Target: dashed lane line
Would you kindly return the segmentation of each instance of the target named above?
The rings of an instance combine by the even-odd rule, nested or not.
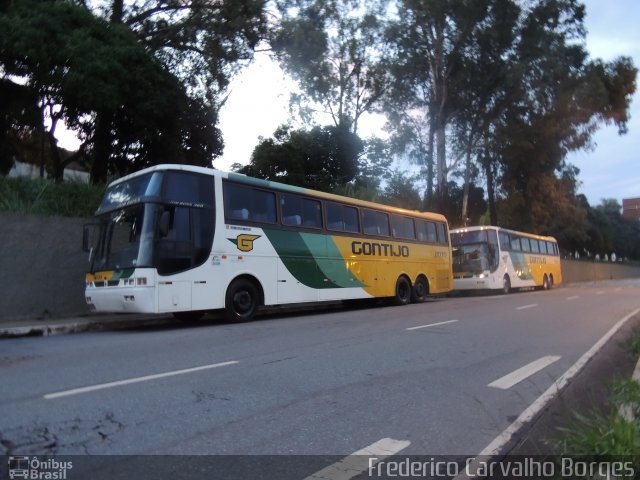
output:
[[[488,386],[505,390],[510,388],[545,368],[560,359],[560,356],[545,356],[526,365],[488,384]]]
[[[458,322],[458,320],[456,319],[452,319],[454,320],[451,320],[429,324],[418,326],[406,328],[407,331],[415,330],[432,327]]]

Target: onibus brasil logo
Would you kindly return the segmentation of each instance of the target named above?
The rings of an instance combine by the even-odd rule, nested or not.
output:
[[[60,461],[52,458],[40,459],[35,456],[31,457],[27,456],[9,456],[8,462],[9,470],[9,477],[11,480],[20,478],[34,480],[67,480],[67,471],[73,468],[72,461]]]
[[[231,238],[228,240],[236,245],[239,250],[243,252],[248,252],[253,250],[254,241],[261,237],[259,235],[242,234],[237,236],[235,239]]]

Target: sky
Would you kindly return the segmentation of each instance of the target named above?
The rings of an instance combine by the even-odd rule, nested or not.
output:
[[[270,138],[277,127],[289,120],[288,103],[290,89],[295,88],[293,83],[286,79],[279,67],[265,54],[258,54],[254,63],[233,81],[229,98],[220,113],[220,126],[225,143],[224,155],[213,162],[216,168],[227,171],[233,163],[247,164],[260,136]],[[593,137],[594,147],[591,151],[582,151],[569,154],[567,160],[580,169],[579,179],[581,183],[578,192],[585,194],[591,205],[598,205],[603,198],[614,198],[621,202],[622,198],[640,197],[640,92],[636,92],[632,100],[627,134],[619,137],[616,126],[602,126]],[[640,0],[588,0],[583,2],[586,6],[587,48],[592,58],[600,58],[607,61],[623,55],[632,57],[636,67],[640,69]],[[383,121],[374,116],[360,124],[361,136],[366,137],[373,133],[382,136]]]

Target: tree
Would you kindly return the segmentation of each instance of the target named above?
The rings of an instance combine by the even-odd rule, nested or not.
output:
[[[250,164],[240,169],[240,173],[321,191],[332,192],[340,186],[352,181],[356,175],[358,157],[363,150],[365,144],[354,134],[337,126],[315,127],[310,130],[293,130],[288,125],[277,128],[273,138],[261,140],[252,155]]]
[[[584,7],[573,0],[550,0],[536,3],[524,17],[511,71],[510,95],[511,101],[496,125],[495,133],[491,144],[501,172],[500,180],[503,194],[508,200],[508,219],[527,229],[554,234],[559,237],[573,238],[576,243],[582,241],[585,235],[583,225],[585,214],[575,196],[577,170],[565,161],[567,152],[589,146],[592,133],[604,122],[614,122],[624,134],[630,97],[635,90],[636,70],[629,59],[619,59],[609,64],[587,61],[587,54],[581,41],[584,35],[583,21]],[[566,234],[569,227],[574,231],[570,234]]]
[[[384,189],[379,196],[377,201],[389,205],[412,210],[422,210],[422,201],[421,196],[418,190],[414,185],[416,178],[409,176],[404,172],[395,169],[392,173],[386,184]]]
[[[25,0],[11,3],[5,13],[0,15],[0,61],[7,81],[11,82],[9,75],[23,79],[41,111],[41,127],[45,133],[51,154],[54,178],[61,179],[64,166],[82,155],[93,156],[92,177],[93,181],[105,181],[109,165],[113,165],[122,173],[130,171],[127,162],[135,158],[142,164],[175,161],[182,142],[190,138],[185,120],[189,108],[186,94],[176,78],[164,69],[144,48],[126,27],[110,24],[93,16],[88,10],[68,2]],[[84,142],[76,156],[62,160],[55,136],[55,129],[61,120],[78,132]]]
[[[427,166],[430,170],[435,146],[435,173],[439,207],[443,208],[447,193],[447,173],[455,165],[448,165],[446,159],[447,129],[457,114],[454,104],[454,98],[459,93],[456,86],[465,73],[462,68],[465,52],[473,43],[480,30],[492,28],[489,14],[491,2],[487,0],[438,0],[434,1],[418,0],[399,0],[398,5],[398,18],[389,25],[386,35],[387,40],[393,47],[394,54],[391,61],[394,78],[391,100],[398,110],[404,110],[424,112],[413,118],[421,118],[425,123],[420,128],[429,131]],[[427,197],[432,197],[430,180],[427,189]]]
[[[292,97],[293,103],[299,107],[302,116],[306,123],[312,123],[313,105],[318,106],[332,119],[334,126],[348,129],[353,133],[358,133],[358,121],[363,113],[371,111],[379,100],[385,89],[385,75],[380,63],[379,47],[380,24],[376,12],[354,13],[364,8],[363,2],[356,0],[308,0],[292,15],[289,3],[285,1],[281,11],[283,18],[280,27],[274,32],[271,43],[282,66],[300,85],[301,93]]]

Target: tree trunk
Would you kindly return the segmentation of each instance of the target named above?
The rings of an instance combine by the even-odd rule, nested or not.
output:
[[[493,176],[492,163],[490,157],[486,153],[483,161],[483,165],[485,170],[485,174],[487,179],[487,192],[489,208],[490,220],[490,224],[496,226],[498,225],[497,211],[495,203],[494,180]]]
[[[429,124],[429,129],[428,148],[426,162],[427,160],[427,179],[426,202],[426,207],[430,210],[433,206],[434,175],[434,135],[435,133],[432,124]]]
[[[466,154],[465,167],[464,183],[463,196],[461,218],[463,226],[467,227],[468,221],[468,202],[470,186],[470,180],[471,158],[471,141],[467,145],[467,150]]]
[[[111,140],[110,115],[104,112],[98,112],[96,118],[96,126],[94,136],[94,143],[93,162],[90,175],[91,182],[95,184],[100,183],[106,183],[107,179],[109,159],[111,147]]]
[[[436,127],[435,135],[436,145],[436,175],[438,198],[437,204],[440,212],[444,212],[446,208],[447,198],[447,182],[446,159],[446,149],[445,126],[444,122],[439,117]]]

